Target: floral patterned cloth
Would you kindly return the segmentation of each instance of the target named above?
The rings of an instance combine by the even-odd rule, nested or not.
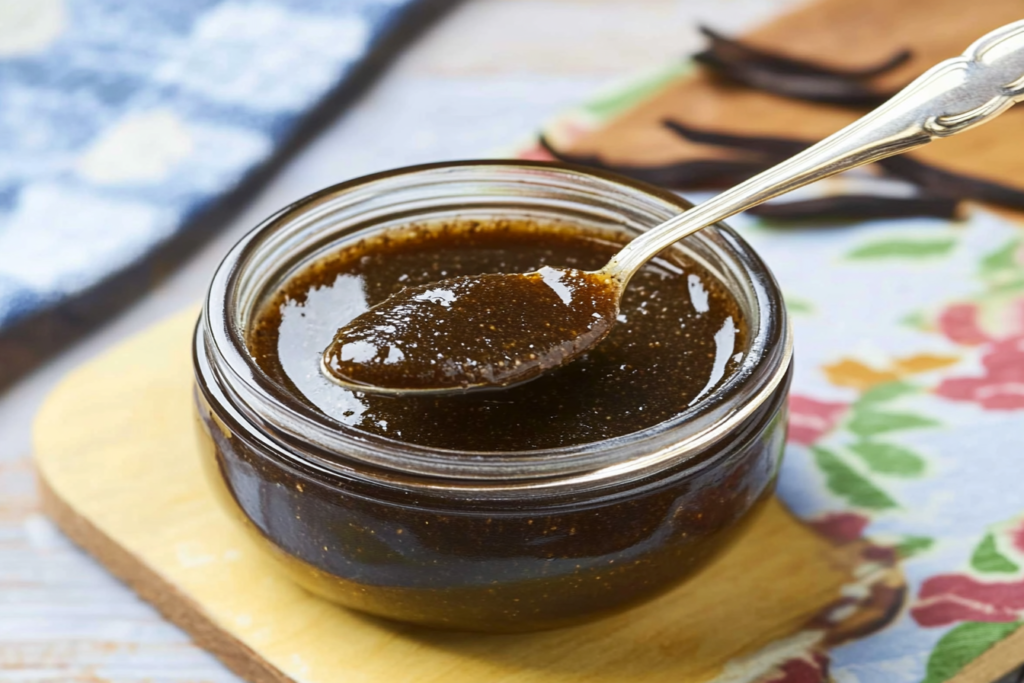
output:
[[[179,231],[191,216],[214,198],[236,186],[255,167],[267,160],[302,120],[304,113],[340,84],[415,0],[151,0],[35,0],[0,3],[0,332],[22,318],[67,300],[134,262]]]
[[[802,518],[812,520],[840,516],[849,533],[898,550],[909,596],[909,605],[882,631],[831,650],[831,671],[838,681],[940,682],[1024,624],[1024,280],[1024,233],[1016,222],[977,207],[962,225],[928,220],[889,221],[813,233],[774,232],[742,219],[739,227],[774,269],[790,300],[798,346],[790,440],[779,488],[781,499]]]
[[[782,285],[796,334],[795,372],[790,403],[789,443],[779,483],[779,497],[801,519],[832,542],[860,548],[862,577],[814,623],[774,650],[787,653],[756,676],[723,674],[722,680],[767,683],[941,683],[1024,625],[1024,231],[1019,216],[1008,217],[975,205],[965,220],[903,219],[783,230],[744,214],[728,221],[760,252]],[[566,144],[657,93],[688,70],[676,64],[565,114],[547,126],[545,135]],[[869,628],[844,633],[843,618],[870,602],[881,615]],[[542,148],[533,144],[517,151],[522,158],[549,158]]]

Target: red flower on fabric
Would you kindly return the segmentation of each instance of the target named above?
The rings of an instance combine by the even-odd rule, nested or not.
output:
[[[790,441],[805,445],[813,444],[825,434],[834,429],[849,407],[847,403],[833,402],[825,402],[798,395],[789,395],[789,420],[788,437]]]
[[[928,627],[944,626],[961,621],[990,622],[1012,622],[1024,617],[1024,580],[1005,582],[983,582],[966,575],[948,574],[928,578],[922,586],[917,604],[911,609],[911,615],[921,626]]]
[[[773,672],[759,679],[759,683],[820,683],[829,679],[829,658],[824,652],[814,651],[803,657],[794,657],[777,666]]]
[[[961,303],[949,306],[940,314],[937,323],[942,334],[955,343],[962,345],[979,345],[993,340],[982,327],[979,321],[979,310],[976,304]]]
[[[940,315],[938,321],[939,328],[948,339],[962,345],[986,345],[981,361],[985,373],[979,376],[946,378],[936,389],[937,394],[953,400],[974,402],[989,410],[1013,410],[1024,409],[1024,298],[1012,303],[1006,312],[1010,317],[1009,331],[1001,337],[996,337],[985,331],[980,322],[979,307],[965,302],[947,307]]]
[[[935,390],[939,395],[955,400],[976,402],[988,410],[1013,410],[1024,409],[1024,334],[992,343],[989,349],[982,357],[984,372],[982,376],[947,378]]]

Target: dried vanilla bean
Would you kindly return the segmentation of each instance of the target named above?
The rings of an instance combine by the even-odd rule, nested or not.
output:
[[[726,147],[767,156],[775,160],[781,161],[806,149],[811,143],[800,139],[770,136],[752,136],[702,129],[670,119],[663,119],[661,124],[686,139],[695,143]]]
[[[1011,208],[1024,210],[1024,191],[1004,184],[950,171],[927,163],[906,155],[898,155],[875,162],[888,174],[915,184],[929,195],[980,201]],[[763,136],[749,136],[701,129],[672,120],[665,119],[663,125],[688,140],[699,143],[719,146],[763,155],[774,164],[802,151],[814,143],[810,141],[785,137]]]
[[[911,56],[910,50],[902,50],[880,64],[858,69],[841,68],[793,58],[750,46],[740,41],[726,37],[703,26],[702,31],[710,40],[710,46],[694,56],[695,61],[706,66],[721,76],[750,87],[789,98],[854,107],[868,107],[877,106],[891,97],[894,92],[879,92],[863,82],[892,70],[905,63]]]
[[[558,160],[611,171],[639,180],[675,189],[714,188],[726,188],[750,178],[771,166],[771,162],[744,160],[714,159],[697,160],[660,165],[632,165],[610,164],[595,156],[573,155],[556,150],[545,137],[541,135],[539,142],[543,148]]]
[[[858,194],[848,194],[788,202],[774,202],[760,205],[748,210],[750,214],[765,218],[790,222],[819,221],[831,222],[912,217],[932,217],[950,219],[957,217],[958,200],[944,197],[925,196],[905,198]]]
[[[886,158],[879,161],[878,165],[891,175],[904,179],[917,185],[932,195],[948,196],[988,203],[1009,208],[1024,210],[1024,191],[1004,184],[950,171],[905,155]]]
[[[699,31],[712,42],[710,49],[724,59],[731,62],[749,61],[774,70],[798,74],[824,75],[857,80],[870,79],[884,74],[906,63],[912,57],[912,51],[903,49],[876,65],[854,69],[830,66],[807,60],[798,59],[760,48],[756,48],[736,39],[730,38],[706,26],[700,26]]]

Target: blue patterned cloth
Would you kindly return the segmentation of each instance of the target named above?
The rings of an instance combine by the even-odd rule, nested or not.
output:
[[[19,320],[68,300],[135,262],[177,233],[204,204],[238,185],[248,172],[269,158],[313,106],[343,82],[355,64],[365,57],[413,0],[0,0],[0,333]]]

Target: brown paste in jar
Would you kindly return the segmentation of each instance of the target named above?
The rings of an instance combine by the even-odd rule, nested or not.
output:
[[[339,327],[402,289],[465,275],[529,272],[546,266],[598,270],[627,240],[622,234],[581,229],[577,226],[526,220],[464,221],[415,226],[364,241],[325,256],[291,275],[265,302],[247,339],[252,355],[264,372],[303,400],[350,428],[429,447],[477,451],[521,451],[577,445],[632,433],[677,416],[720,384],[737,366],[743,356],[747,329],[735,299],[708,270],[679,252],[668,251],[644,267],[632,280],[622,298],[618,318],[607,337],[585,356],[525,384],[494,391],[451,396],[386,396],[345,390],[322,376],[320,359]]]

